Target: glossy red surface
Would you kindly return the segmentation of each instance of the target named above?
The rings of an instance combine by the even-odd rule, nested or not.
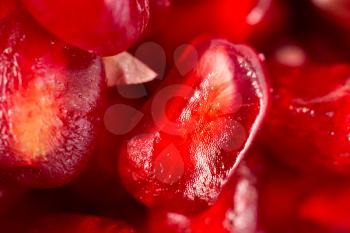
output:
[[[101,109],[96,105],[102,102],[101,94],[104,87],[104,76],[100,59],[95,56],[71,47],[64,43],[54,38],[44,31],[23,11],[19,11],[1,22],[0,31],[2,36],[0,40],[0,68],[1,94],[0,127],[2,135],[0,141],[0,162],[1,168],[6,170],[21,182],[29,186],[48,187],[65,184],[71,180],[82,170],[94,147]]]
[[[31,14],[48,30],[63,40],[82,49],[95,52],[101,55],[111,55],[116,54],[130,47],[138,38],[147,25],[149,14],[149,5],[148,0],[116,0],[110,1],[94,0],[90,0],[88,5],[84,0],[65,1],[59,0],[24,0],[22,1]]]
[[[197,211],[212,205],[216,200],[223,186],[250,146],[261,123],[265,114],[268,102],[267,83],[258,56],[248,47],[232,44],[224,40],[217,40],[200,39],[193,43],[194,49],[190,46],[180,57],[176,68],[170,73],[165,82],[155,93],[142,110],[144,116],[140,124],[129,134],[125,137],[126,141],[120,154],[120,175],[125,186],[136,198],[150,207],[161,206],[170,210],[182,212],[190,211]],[[193,62],[194,67],[187,67],[189,60],[195,57],[199,58]]]

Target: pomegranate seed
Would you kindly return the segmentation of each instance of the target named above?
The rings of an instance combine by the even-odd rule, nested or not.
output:
[[[103,71],[100,59],[92,55],[66,45],[52,37],[40,28],[26,13],[20,11],[2,21],[0,25],[0,32],[2,36],[0,40],[0,98],[0,127],[2,135],[0,141],[0,164],[3,169],[7,170],[22,182],[29,186],[44,187],[61,185],[67,183],[81,171],[93,149],[99,119],[101,111],[96,105],[102,101],[101,94],[104,87]]]
[[[135,42],[146,27],[149,17],[148,0],[114,0],[110,1],[96,0],[90,0],[88,3],[83,0],[74,0],[69,2],[58,0],[23,0],[23,3],[33,16],[48,30],[60,38],[69,43],[83,49],[95,52],[102,55],[113,55],[125,50]]]
[[[223,186],[250,146],[266,112],[268,94],[265,78],[259,61],[256,54],[249,48],[241,45],[234,45],[224,40],[215,39],[211,40],[202,38],[195,41],[178,59],[176,67],[156,93],[147,103],[142,111],[144,116],[140,124],[127,136],[120,157],[120,175],[127,189],[139,200],[151,207],[162,206],[169,210],[182,212],[187,211],[196,211],[214,204]],[[194,64],[191,70],[187,69],[189,64]],[[190,60],[197,57],[199,59],[194,62]]]

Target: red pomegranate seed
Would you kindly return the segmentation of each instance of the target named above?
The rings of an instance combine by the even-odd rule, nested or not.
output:
[[[274,63],[270,65],[270,72],[273,79],[272,86],[274,90],[274,95],[272,111],[267,122],[266,129],[266,134],[262,137],[266,143],[272,150],[275,155],[291,164],[311,173],[324,170],[347,174],[350,172],[350,117],[349,119],[350,110],[349,106],[350,102],[350,64],[327,65],[306,63],[300,66],[292,67],[285,65]]]
[[[211,40],[202,38],[195,41],[178,59],[176,67],[156,93],[148,102],[143,109],[144,116],[140,124],[128,135],[120,156],[120,175],[127,189],[139,200],[151,207],[159,206],[170,210],[182,212],[197,211],[213,204],[216,200],[223,186],[250,146],[266,112],[268,93],[264,74],[257,56],[250,48],[240,45],[234,45],[224,40],[217,39]],[[195,65],[190,70],[189,64]],[[198,57],[197,61],[190,60]]]
[[[93,149],[99,119],[101,111],[97,106],[101,101],[101,92],[104,87],[103,71],[100,59],[92,55],[66,45],[47,34],[28,16],[22,12],[18,12],[1,22],[0,27],[0,104],[0,127],[2,135],[0,141],[0,164],[2,168],[7,170],[26,185],[42,187],[61,185],[68,182],[79,173]]]
[[[90,0],[88,3],[83,0],[74,0],[69,2],[58,0],[23,0],[23,3],[30,12],[45,28],[63,40],[80,48],[98,53],[102,55],[113,55],[125,50],[135,42],[146,27],[149,17],[148,0],[114,0],[110,1],[96,0]]]

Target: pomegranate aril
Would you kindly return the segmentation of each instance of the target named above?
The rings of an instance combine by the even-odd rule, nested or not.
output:
[[[200,38],[193,43],[193,48],[185,51],[179,58],[177,65],[151,99],[147,102],[142,111],[144,116],[140,124],[127,136],[120,157],[120,175],[126,187],[136,198],[150,207],[162,207],[168,210],[180,212],[195,212],[214,204],[222,188],[249,147],[265,115],[268,96],[266,82],[258,57],[250,48],[239,45],[234,45],[224,40],[216,39]],[[181,67],[188,66],[189,58],[194,57],[192,52],[197,52],[198,60],[194,62],[194,68],[186,74]]]
[[[269,68],[272,79],[272,87],[274,90],[274,95],[272,111],[268,119],[266,127],[266,133],[262,138],[275,155],[285,161],[310,173],[326,170],[339,173],[349,174],[350,162],[349,156],[350,148],[350,110],[349,106],[350,102],[350,81],[349,77],[350,73],[350,65],[346,64],[331,65],[313,64],[309,62],[296,67],[292,67],[272,62]],[[274,143],[277,139],[279,143]]]
[[[96,0],[90,0],[88,3],[83,0],[64,1],[58,0],[23,0],[24,5],[35,18],[48,30],[63,40],[82,49],[95,52],[101,55],[113,55],[129,48],[138,38],[146,27],[149,16],[149,5],[148,0],[114,0],[110,1]]]
[[[93,149],[101,111],[97,106],[102,101],[101,94],[105,84],[101,60],[95,56],[71,47],[64,43],[54,38],[44,31],[24,12],[19,10],[0,23],[0,68],[1,72],[0,115],[0,126],[2,135],[0,141],[0,166],[26,185],[38,187],[49,187],[65,184],[77,175],[82,169]]]

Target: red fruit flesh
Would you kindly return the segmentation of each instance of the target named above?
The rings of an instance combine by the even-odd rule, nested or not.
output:
[[[161,206],[169,210],[181,212],[188,212],[197,211],[213,204],[216,200],[222,188],[248,149],[266,112],[268,94],[264,75],[259,61],[255,53],[245,46],[231,44],[224,40],[199,39],[193,43],[193,47],[184,52],[177,63],[179,71],[175,68],[153,97],[147,102],[142,111],[144,116],[140,124],[128,135],[120,156],[120,175],[126,187],[136,198],[150,207]],[[189,64],[195,65],[187,74]],[[193,63],[189,60],[194,57],[199,58]],[[193,56],[194,50],[197,56]]]
[[[63,40],[80,48],[95,52],[101,55],[113,55],[125,50],[135,42],[146,27],[149,17],[148,0],[114,0],[110,1],[96,0],[90,0],[88,3],[83,0],[64,1],[60,0],[24,0],[22,1],[31,14],[48,30]]]
[[[272,86],[274,90],[274,95],[272,111],[266,126],[266,133],[263,138],[275,155],[291,164],[313,174],[317,171],[326,170],[339,173],[349,174],[350,170],[350,107],[350,78],[350,66],[346,64],[332,65],[320,65],[307,63],[296,67],[291,67],[275,63],[270,66],[270,71],[273,78]]]
[[[1,0],[0,5],[0,20],[11,14],[15,9],[17,5],[17,0]]]
[[[100,60],[92,55],[71,47],[53,38],[44,31],[23,12],[18,12],[3,21],[0,25],[0,32],[2,36],[0,40],[0,108],[0,127],[2,135],[0,142],[0,164],[2,168],[7,170],[26,185],[44,187],[64,184],[76,176],[83,167],[93,148],[100,112],[96,105],[101,102],[101,92],[104,84],[103,77],[103,71]]]

